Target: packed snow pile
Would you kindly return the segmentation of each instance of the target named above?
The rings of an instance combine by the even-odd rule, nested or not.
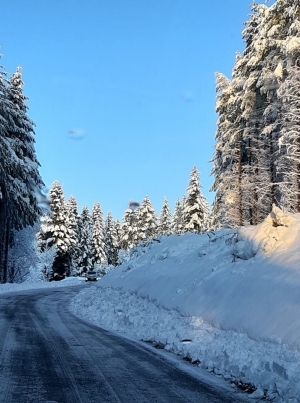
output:
[[[237,244],[241,242],[247,242],[250,246],[249,241],[253,247],[247,248],[244,253],[249,253],[254,255],[259,252],[263,255],[269,255],[275,249],[281,250],[280,248],[286,248],[293,244],[298,239],[299,242],[299,232],[297,216],[295,217],[289,214],[283,213],[278,207],[274,206],[270,214],[263,223],[258,226],[248,226],[239,228],[238,232],[240,240]]]
[[[190,233],[184,235],[164,237],[155,240],[146,247],[137,247],[134,258],[108,273],[97,284],[80,292],[72,302],[71,309],[79,315],[100,325],[143,340],[151,341],[168,350],[188,358],[202,367],[237,383],[250,384],[254,386],[253,398],[267,398],[276,402],[300,403],[300,214],[288,215],[275,207],[272,212],[263,223],[257,226],[242,227],[236,230],[226,229],[201,235]]]

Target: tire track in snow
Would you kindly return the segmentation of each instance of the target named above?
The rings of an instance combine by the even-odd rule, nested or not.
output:
[[[27,390],[30,390],[30,394],[36,398],[41,397],[42,384],[39,378],[36,364],[38,357],[36,349],[31,347],[30,339],[35,338],[32,332],[32,324],[29,318],[23,310],[20,314],[15,312],[16,306],[14,303],[15,299],[7,296],[4,303],[2,298],[0,299],[1,313],[1,322],[4,321],[4,326],[0,327],[6,329],[6,334],[3,339],[3,331],[0,336],[0,342],[2,346],[1,363],[0,390],[1,401],[7,403],[17,401],[22,402],[26,399],[19,387],[19,376],[21,372],[25,372],[24,382],[26,382]],[[17,304],[23,304],[24,297],[20,296]],[[22,320],[26,315],[26,324],[22,325]],[[28,341],[24,345],[24,340]]]
[[[41,329],[44,334],[46,339],[50,340],[54,350],[55,350],[59,358],[60,363],[66,376],[70,379],[74,389],[76,392],[76,400],[71,400],[72,402],[85,403],[87,400],[82,400],[73,374],[76,372],[83,372],[88,373],[90,369],[94,364],[94,362],[84,348],[84,344],[78,340],[73,332],[65,324],[61,315],[58,315],[54,324],[48,328],[46,333],[37,322],[37,324]],[[65,343],[67,343],[69,349],[72,349],[79,363],[84,359],[84,366],[82,363],[81,366],[80,371],[76,370],[76,371],[63,359],[66,353]],[[107,396],[111,395],[116,403],[122,402],[114,390],[101,371],[97,368],[103,379],[103,382],[108,390]],[[57,304],[56,298],[53,298],[52,302]],[[93,398],[85,395],[84,399],[89,398]],[[58,340],[57,333],[59,333],[60,336]],[[49,303],[49,296],[46,298]],[[55,325],[55,333],[53,330]],[[88,394],[87,390],[86,394]]]

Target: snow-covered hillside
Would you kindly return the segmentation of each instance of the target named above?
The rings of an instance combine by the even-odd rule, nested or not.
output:
[[[139,250],[138,256],[107,274],[96,285],[80,292],[71,305],[72,311],[98,324],[140,339],[159,343],[165,349],[189,358],[200,366],[233,381],[252,384],[256,389],[252,396],[258,398],[265,396],[276,402],[300,402],[300,215],[286,215],[275,207],[269,217],[261,225],[245,227],[236,230],[224,229],[217,232],[198,235],[190,233],[185,235],[164,237]]]

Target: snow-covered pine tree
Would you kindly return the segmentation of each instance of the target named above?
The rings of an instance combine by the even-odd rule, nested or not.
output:
[[[42,252],[54,245],[53,238],[52,239],[53,229],[52,215],[51,211],[45,211],[41,217],[40,216],[39,225],[39,229],[37,233],[37,241],[39,250]]]
[[[36,158],[34,147],[34,138],[33,123],[27,116],[27,107],[25,103],[27,99],[23,94],[22,90],[23,84],[19,67],[10,80],[7,80],[5,71],[0,67],[0,148],[1,152],[0,157],[0,282],[6,282],[8,241],[12,236],[14,229],[21,229],[36,222],[40,213],[37,203],[36,196],[41,190],[43,183],[38,171],[39,164]]]
[[[300,120],[299,116],[300,112],[300,65],[299,61],[300,51],[300,42],[299,1],[288,1],[288,7],[285,7],[283,15],[289,23],[287,32],[284,43],[284,61],[282,62],[283,68],[279,69],[280,74],[283,82],[277,92],[280,101],[282,105],[280,126],[279,153],[277,167],[281,180],[279,184],[281,199],[280,207],[292,212],[300,212],[300,131],[299,126]]]
[[[209,211],[208,204],[206,200],[201,191],[200,183],[199,178],[199,172],[195,165],[192,170],[188,188],[187,189],[187,196],[183,210],[184,228],[185,232],[190,231],[195,231],[199,233],[204,233],[207,229],[207,219],[209,215]]]
[[[145,240],[150,240],[157,235],[158,225],[157,221],[158,221],[156,214],[151,202],[147,196],[145,196],[137,212],[137,221],[138,233],[137,237],[138,239],[138,243]]]
[[[249,110],[252,110],[255,94],[250,90],[245,94],[244,88],[247,78],[243,75],[245,62],[253,57],[246,50],[244,55],[237,54],[235,66],[232,80],[227,79],[224,75],[219,73],[216,75],[217,81],[216,87],[217,91],[217,102],[216,109],[219,115],[217,124],[216,141],[213,172],[215,179],[212,189],[216,192],[214,204],[214,215],[216,220],[223,225],[235,226],[244,224],[246,199],[244,196],[244,180],[245,162],[247,159],[246,135]],[[246,33],[244,38],[247,44],[247,49],[251,46],[257,22],[256,16],[252,15],[245,31]]]
[[[115,226],[116,237],[118,249],[119,251],[121,248],[120,244],[121,242],[121,224],[119,220],[120,219],[116,219],[114,222]]]
[[[244,64],[237,67],[242,70],[247,79],[244,86],[245,95],[251,91],[254,95],[254,101],[249,114],[248,134],[247,161],[245,171],[248,175],[244,177],[245,190],[251,182],[255,183],[256,193],[252,198],[249,191],[244,198],[248,200],[249,224],[255,224],[261,221],[269,212],[273,203],[277,205],[284,205],[285,194],[284,165],[284,160],[285,147],[281,147],[282,141],[282,110],[283,102],[278,96],[280,89],[289,73],[289,58],[295,51],[299,53],[299,2],[291,0],[278,0],[270,7],[254,3],[253,7],[256,18],[256,24],[251,37],[251,43],[247,43],[244,53]],[[247,37],[246,29],[242,34]],[[254,213],[252,219],[250,213]]]
[[[120,247],[125,250],[127,251],[132,248],[132,247],[138,243],[138,239],[137,237],[138,233],[137,220],[137,210],[133,210],[129,208],[127,209],[126,209],[123,216],[120,237]]]
[[[183,204],[180,199],[178,199],[175,204],[174,212],[172,222],[171,224],[172,234],[182,234],[184,233],[183,228]]]
[[[278,169],[282,175],[282,181],[280,185],[282,195],[281,204],[283,208],[291,212],[300,212],[300,69],[299,65],[289,66],[289,75],[280,89],[279,94],[283,104],[282,111],[281,139],[280,144],[280,155]]]
[[[93,235],[92,218],[88,207],[84,204],[78,223],[79,229],[79,233],[78,248],[80,252],[77,262],[77,274],[82,275],[86,272],[93,269],[93,257],[95,254],[93,243]]]
[[[15,156],[14,161],[10,175],[14,178],[12,187],[10,193],[14,198],[14,202],[17,207],[14,211],[15,217],[14,222],[19,222],[20,229],[25,225],[33,225],[36,221],[40,213],[37,203],[37,196],[44,185],[38,171],[40,165],[35,154],[34,123],[28,118],[27,113],[28,108],[25,103],[28,99],[23,93],[23,88],[24,84],[22,80],[21,69],[19,66],[17,70],[8,81],[7,91],[7,97],[10,102],[11,107],[9,111],[10,124],[8,128],[9,140]]]
[[[68,220],[68,227],[73,231],[74,235],[74,241],[70,247],[69,251],[71,259],[71,275],[77,275],[77,269],[79,257],[81,256],[81,252],[78,245],[80,236],[79,231],[79,219],[78,206],[77,201],[75,197],[71,195],[68,200],[66,204],[66,208]]]
[[[224,225],[234,226],[241,225],[257,221],[258,210],[257,199],[259,172],[257,167],[259,149],[257,140],[258,130],[258,125],[262,119],[261,98],[258,93],[256,87],[253,83],[257,81],[257,71],[250,68],[258,56],[252,49],[252,42],[259,28],[259,23],[266,7],[252,3],[253,13],[246,24],[246,28],[243,32],[243,37],[247,45],[244,54],[237,54],[231,81],[221,74],[217,74],[217,105],[216,109],[219,115],[216,137],[217,142],[214,160],[215,164],[213,172],[216,176],[213,188],[216,192],[216,196],[213,210],[219,214],[219,220]]]
[[[118,237],[115,225],[112,214],[109,210],[107,217],[105,221],[105,232],[104,236],[105,248],[106,258],[108,265],[115,266],[119,265],[118,264],[118,255],[120,247],[118,244]]]
[[[104,226],[103,213],[99,202],[95,202],[93,206],[92,212],[93,228],[93,237],[94,253],[93,262],[98,265],[100,265],[106,261],[105,247],[104,238]]]
[[[215,205],[218,205],[216,219],[224,225],[234,226],[242,224],[243,211],[242,206],[242,193],[241,189],[242,173],[242,135],[243,129],[241,128],[238,120],[241,115],[240,106],[240,102],[237,102],[237,98],[236,94],[239,87],[233,85],[231,81],[224,74],[216,73],[216,85],[217,97],[216,110],[219,115],[215,137],[216,142],[215,147],[215,153],[213,159],[214,166],[212,172],[214,176],[214,183],[211,190],[216,192],[215,199]]]
[[[164,235],[170,235],[172,231],[171,226],[172,220],[172,216],[167,198],[165,196],[164,200],[159,219],[158,232],[159,234]]]
[[[10,231],[9,210],[10,206],[9,197],[7,190],[8,181],[7,174],[7,167],[10,167],[12,155],[11,147],[7,139],[8,120],[8,116],[6,112],[8,100],[6,96],[5,79],[5,72],[0,65],[0,282],[5,284],[7,277],[7,262],[9,239]]]
[[[244,219],[245,223],[254,224],[260,223],[270,211],[272,204],[279,201],[278,184],[279,179],[276,169],[276,162],[278,150],[279,126],[280,105],[277,98],[277,89],[281,78],[278,72],[281,65],[281,52],[279,43],[281,39],[275,29],[274,22],[267,22],[269,11],[266,5],[252,4],[253,18],[243,32],[243,36],[247,44],[244,54],[243,62],[238,68],[246,78],[244,88],[245,96],[251,95],[252,102],[246,104],[244,112],[247,122],[247,129],[245,133],[246,157],[244,162],[243,183],[244,201],[245,199]],[[250,36],[251,40],[246,41]]]
[[[57,181],[55,181],[52,186],[50,192],[50,206],[52,213],[52,228],[50,228],[52,241],[47,243],[50,248],[54,244],[56,248],[56,254],[53,266],[53,271],[50,280],[60,280],[70,275],[71,261],[71,247],[76,243],[76,239],[74,231],[70,225],[63,190],[61,184]]]

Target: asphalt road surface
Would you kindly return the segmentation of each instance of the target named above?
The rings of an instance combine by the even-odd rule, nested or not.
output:
[[[215,390],[177,368],[153,350],[117,336],[81,320],[71,314],[68,310],[68,301],[83,286],[31,291],[0,296],[0,403],[96,403],[109,402],[142,403],[146,402],[185,403],[191,402],[204,403],[239,403],[237,396],[224,395],[223,391]]]

